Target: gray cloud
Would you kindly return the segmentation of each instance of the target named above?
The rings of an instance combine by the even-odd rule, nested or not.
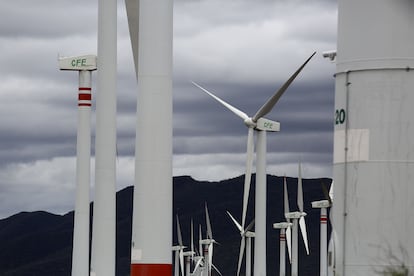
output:
[[[281,122],[282,132],[268,135],[268,167],[270,173],[295,175],[297,168],[297,161],[302,160],[309,176],[327,176],[331,175],[333,94],[334,66],[321,57],[321,51],[336,48],[336,1],[321,0],[309,2],[301,0],[289,1],[234,1],[204,0],[195,1],[177,0],[174,4],[174,175],[186,174],[201,179],[222,179],[244,173],[247,129],[238,118],[190,83],[194,80],[251,116],[314,50],[319,52],[298,77],[271,113],[267,117]],[[32,3],[24,0],[4,1],[0,4],[0,87],[0,166],[1,216],[22,210],[45,209],[61,213],[72,208],[73,201],[77,116],[77,72],[59,72],[57,64],[57,55],[96,54],[97,1],[87,2],[79,0],[63,1],[41,0]],[[132,184],[134,171],[135,121],[137,87],[124,6],[120,0],[118,14],[118,49],[117,134],[119,188]],[[96,71],[93,75],[93,100],[100,96],[96,88]],[[90,122],[94,130],[94,111]],[[56,183],[60,183],[60,193],[56,188]]]

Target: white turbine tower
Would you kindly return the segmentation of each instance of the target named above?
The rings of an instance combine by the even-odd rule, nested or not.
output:
[[[203,246],[205,243],[202,237],[202,232],[201,225],[199,225],[199,240],[198,238],[199,244],[199,249],[198,251],[199,255],[194,258],[196,265],[195,263],[195,267],[193,271],[193,275],[201,275],[204,273],[205,269],[205,263],[206,265],[205,259],[205,255],[209,254],[208,253],[208,249],[206,250],[207,252],[204,252]]]
[[[291,232],[292,240],[292,250],[291,255],[292,253],[291,264],[291,276],[298,276],[298,225],[299,225],[304,243],[307,254],[309,254],[309,251],[307,235],[305,219],[306,214],[303,210],[303,195],[302,184],[301,169],[301,165],[299,164],[298,186],[297,193],[297,204],[300,211],[293,212],[289,212],[288,204],[287,206],[285,202],[285,216],[288,221],[293,220],[292,233]],[[285,190],[287,194],[287,189],[285,189]]]
[[[279,246],[280,250],[279,255],[280,255],[279,260],[279,276],[286,276],[286,262],[285,258],[286,252],[286,229],[290,228],[292,225],[292,223],[286,222],[282,222],[280,223],[274,223],[273,226],[274,229],[280,229],[279,240]],[[288,242],[289,249],[290,245]],[[289,250],[290,253],[290,248]],[[290,259],[290,254],[289,257]]]
[[[413,141],[414,127],[413,89],[414,85],[414,2],[410,0],[389,1],[385,0],[338,0],[338,13],[337,50],[335,78],[335,105],[333,167],[333,178],[335,182],[335,200],[332,211],[334,228],[337,234],[336,253],[336,275],[345,276],[356,276],[377,275],[390,270],[399,271],[403,265],[412,274],[414,270],[414,221],[412,212],[414,205],[413,197],[414,147]]]
[[[135,172],[131,259],[131,276],[145,275],[170,276],[172,267],[171,261],[172,229],[171,211],[172,207],[172,59],[173,17],[173,1],[153,0],[125,0],[131,40],[138,83],[136,136],[135,149]]]
[[[331,185],[329,191],[328,197],[327,197],[330,201],[331,205],[331,209],[329,213],[329,217],[331,228],[330,239],[328,244],[327,263],[328,268],[327,271],[327,275],[330,276],[334,276],[336,272],[336,244],[338,244],[337,238],[337,234],[335,228],[334,229],[333,213],[334,203],[333,205],[334,197],[334,182],[332,179]]]
[[[332,206],[332,199],[330,195],[333,187],[333,183],[331,183],[330,192],[327,191],[326,186],[322,182],[322,187],[326,200],[312,201],[312,208],[319,209],[321,210],[320,215],[320,276],[328,276],[328,262],[327,253],[328,247],[327,249],[328,230],[327,232],[328,218],[327,209]]]
[[[92,71],[96,70],[96,55],[87,55],[83,56],[59,58],[59,64],[60,70],[79,71],[78,106],[78,120],[77,143],[76,178],[76,199],[74,217],[73,244],[72,259],[72,276],[89,275],[89,246],[90,202],[89,194],[90,186],[90,164],[91,142],[91,128],[90,124],[91,118],[91,79]]]
[[[288,250],[289,262],[292,263],[292,255],[291,251],[292,245],[292,227],[293,225],[289,216],[290,212],[289,207],[289,203],[287,187],[287,181],[285,176],[284,179],[284,212],[286,220],[288,224],[288,226],[285,231],[286,238],[286,242]]]
[[[246,171],[244,187],[242,225],[244,229],[247,208],[247,204],[250,185],[254,147],[253,142],[253,132],[257,130],[257,145],[256,168],[256,188],[255,211],[255,218],[256,222],[255,231],[254,270],[254,275],[259,276],[266,276],[266,184],[266,132],[269,131],[275,132],[280,130],[280,123],[263,118],[267,114],[271,111],[282,95],[300,72],[315,54],[315,51],[284,84],[273,96],[269,98],[266,102],[256,113],[253,117],[249,117],[247,114],[217,97],[193,81],[193,84],[205,92],[227,108],[243,120],[244,123],[248,128]]]
[[[97,46],[98,53],[97,66],[99,70],[97,74],[96,125],[95,148],[95,196],[93,214],[92,242],[91,257],[91,276],[115,276],[116,241],[116,107],[117,103],[116,96],[117,53],[117,0],[100,0],[98,3],[98,42]]]
[[[194,252],[192,251],[186,251],[184,252],[183,253],[184,260],[185,266],[185,275],[188,276],[190,275],[191,271],[191,260],[192,260],[194,256]]]
[[[321,210],[320,215],[320,276],[327,276],[327,224],[328,220],[327,213],[327,208],[331,206],[330,202],[327,200],[322,200],[318,201],[313,201],[312,204],[312,208],[320,209]]]
[[[227,211],[227,213],[239,231],[240,232],[241,240],[240,250],[239,255],[237,271],[237,275],[240,275],[240,270],[243,257],[245,249],[246,249],[246,271],[245,275],[250,276],[251,274],[251,239],[255,236],[254,232],[250,231],[253,226],[254,222],[254,220],[244,229],[231,214],[231,213]]]
[[[183,252],[184,259],[185,265],[185,274],[186,276],[190,276],[191,272],[191,264],[194,260],[195,253],[194,242],[194,235],[193,230],[194,232],[193,225],[193,221],[191,218],[190,231],[190,243],[191,243],[190,247],[190,251]]]

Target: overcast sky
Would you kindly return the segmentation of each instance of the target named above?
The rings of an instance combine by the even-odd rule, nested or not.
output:
[[[332,176],[332,162],[334,90],[334,65],[322,57],[322,51],[336,49],[337,2],[329,0],[261,0],[257,1],[237,0],[174,0],[174,158],[173,163],[174,175],[189,175],[200,180],[220,180],[244,174],[247,129],[240,119],[190,83],[194,81],[251,116],[315,50],[318,54],[312,59],[275,107],[266,117],[281,122],[281,132],[268,134],[268,174],[297,176],[297,165],[300,160],[303,164],[303,176],[307,178]],[[0,218],[22,211],[44,210],[56,213],[64,213],[74,209],[76,136],[77,128],[77,73],[58,71],[57,55],[68,56],[97,53],[97,1],[71,0],[15,0],[0,2]],[[134,170],[136,84],[124,0],[118,0],[118,113],[117,117],[118,139],[117,184],[119,189],[133,184]],[[93,98],[98,93],[94,83]]]

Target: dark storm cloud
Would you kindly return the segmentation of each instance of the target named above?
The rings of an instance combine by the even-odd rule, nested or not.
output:
[[[192,175],[201,179],[217,180],[244,173],[247,128],[240,119],[189,82],[195,81],[251,116],[268,99],[313,51],[319,52],[292,85],[271,113],[265,117],[281,122],[281,133],[268,134],[268,164],[270,172],[296,172],[298,159],[305,161],[304,167],[312,168],[312,175],[328,176],[331,164],[334,66],[321,57],[321,51],[335,49],[336,23],[336,1],[278,1],[262,0],[258,1],[202,0],[198,1],[176,0],[174,4],[174,112],[173,117],[174,173]],[[5,191],[0,208],[0,216],[19,210],[47,209],[62,212],[71,207],[74,199],[66,195],[73,193],[76,144],[78,72],[62,72],[58,70],[57,60],[58,54],[66,56],[96,53],[97,1],[69,0],[54,1],[50,0],[16,0],[0,2],[0,123],[0,191]],[[117,140],[119,186],[130,185],[133,181],[137,87],[123,1],[119,1],[118,19]],[[99,95],[96,85],[97,72],[93,72],[92,155],[94,151],[95,100]],[[36,199],[31,196],[34,190],[40,194]],[[5,198],[12,198],[18,205]]]

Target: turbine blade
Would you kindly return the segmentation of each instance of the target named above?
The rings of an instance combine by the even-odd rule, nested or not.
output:
[[[178,215],[176,216],[177,230],[177,234],[178,244],[181,246],[183,246],[182,237],[180,225]]]
[[[207,235],[208,240],[209,239],[213,239],[212,235],[212,231],[211,226],[210,219],[207,206],[207,203],[205,203],[205,207],[206,219]]]
[[[284,178],[284,210],[285,214],[289,213],[290,212],[289,207],[288,193],[287,188],[287,184],[286,175]],[[288,223],[289,221],[290,223],[290,219],[286,218]]]
[[[335,244],[337,243],[336,232],[333,228],[331,234],[331,235],[328,246],[328,251],[332,252],[332,260],[336,260],[335,259],[336,253],[336,246]],[[335,266],[334,261],[332,265]]]
[[[139,19],[139,0],[125,0],[128,22],[130,36],[131,42],[134,61],[136,77],[138,76],[138,46],[139,42],[138,41]]]
[[[291,234],[292,236],[291,231],[292,233],[290,225],[286,230],[285,235],[286,233],[286,242],[288,250],[288,254],[290,263],[292,262],[291,251],[291,239],[292,241]]]
[[[334,180],[332,180],[329,191],[329,196],[331,200],[331,205],[334,199]]]
[[[214,264],[212,264],[213,269],[220,275],[222,275],[222,274]]]
[[[300,212],[303,212],[303,207],[304,209],[303,202],[303,193],[302,182],[301,169],[301,165],[299,162],[298,181],[297,198],[297,204]]]
[[[302,236],[305,246],[307,254],[308,256],[309,254],[309,250],[307,234],[306,227],[305,219],[302,215],[299,220],[299,224]]]
[[[255,222],[255,219],[253,219],[247,227],[246,226],[245,232],[250,231],[252,228]]]
[[[221,99],[216,96],[207,90],[196,83],[194,82],[191,83],[209,95],[224,106],[236,115],[242,119],[245,120],[248,118],[249,118],[247,114],[233,106]]]
[[[241,241],[239,255],[238,263],[237,276],[241,275],[240,274],[240,271],[243,258],[245,249],[245,236],[242,236]]]
[[[241,233],[243,230],[242,226],[238,223],[236,219],[232,216],[230,212],[226,211],[227,213],[230,217],[233,222],[236,226]]]
[[[179,257],[180,265],[181,273],[179,273],[183,276],[184,276],[184,260],[183,251],[183,247],[181,247],[179,253]]]
[[[268,99],[268,100],[258,111],[252,118],[253,122],[255,122],[260,118],[264,116],[269,113],[289,86],[297,76],[310,60],[316,53],[315,51],[297,70],[283,85],[272,97]]]
[[[208,250],[208,259],[209,257],[208,264],[208,275],[211,275],[212,266],[213,252],[213,243],[212,241],[209,245]]]
[[[202,232],[201,225],[199,225],[199,252],[200,256],[203,256],[203,250],[201,242],[202,238]]]
[[[244,230],[247,211],[250,188],[253,160],[254,149],[254,145],[253,136],[254,132],[253,128],[249,127],[248,130],[247,148],[246,157],[246,171],[244,185],[243,199],[242,222],[242,227]]]
[[[195,252],[194,251],[194,235],[193,230],[194,232],[193,227],[193,220],[191,217],[190,228],[190,237],[191,241],[190,242],[190,246],[191,252]],[[193,254],[191,257],[191,260],[193,263],[193,259],[194,253]]]
[[[329,201],[329,204],[332,204],[332,201],[326,186],[324,182],[321,182],[321,185],[322,189],[325,199]]]
[[[201,264],[202,260],[202,258],[200,257],[197,262],[193,271],[193,274],[197,271]]]

